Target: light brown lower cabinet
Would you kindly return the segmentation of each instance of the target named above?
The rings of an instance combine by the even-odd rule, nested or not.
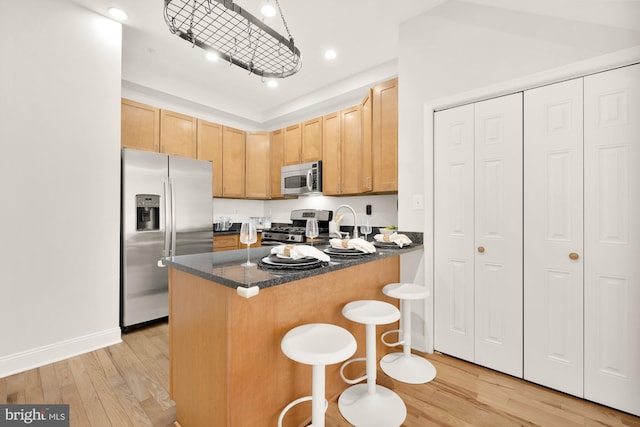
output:
[[[224,251],[242,249],[247,248],[245,244],[240,243],[239,234],[233,234],[215,235],[214,233],[213,246],[213,252]],[[257,242],[249,246],[251,247],[261,247],[261,233],[258,233]]]

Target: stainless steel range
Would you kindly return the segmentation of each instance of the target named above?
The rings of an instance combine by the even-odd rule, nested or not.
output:
[[[273,226],[268,229],[264,229],[262,233],[262,245],[285,243],[302,243],[306,241],[305,231],[307,218],[316,218],[318,222],[319,234],[318,239],[328,239],[329,235],[329,222],[333,217],[333,211],[327,210],[300,209],[291,212],[291,218],[292,224],[277,226]]]

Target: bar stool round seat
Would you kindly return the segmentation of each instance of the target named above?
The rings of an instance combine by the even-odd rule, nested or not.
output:
[[[350,423],[359,427],[399,427],[404,421],[407,414],[406,406],[400,397],[393,391],[383,386],[376,384],[376,340],[375,333],[376,325],[388,324],[399,320],[400,312],[396,307],[386,302],[371,300],[362,300],[349,303],[344,306],[342,313],[347,319],[359,323],[365,324],[366,330],[366,357],[351,359],[343,364],[340,372],[344,381],[352,385],[341,394],[338,400],[338,408],[345,419]],[[344,368],[353,362],[366,360],[366,375],[356,379],[347,379],[344,375]],[[367,383],[357,384],[365,379]]]
[[[393,283],[385,286],[382,291],[386,295],[400,300],[402,320],[401,329],[386,332],[380,337],[383,343],[388,346],[403,345],[403,351],[386,354],[380,361],[380,368],[389,376],[399,381],[411,384],[420,384],[432,381],[436,375],[436,369],[427,359],[411,353],[411,318],[410,301],[424,299],[431,294],[426,287],[411,283]],[[392,343],[385,340],[386,334],[397,333],[402,336],[400,341]]]
[[[343,328],[335,325],[320,323],[300,325],[292,329],[286,333],[281,342],[281,349],[287,357],[299,363],[312,365],[312,395],[299,398],[290,403],[281,411],[278,421],[278,427],[281,427],[285,415],[293,406],[306,401],[312,400],[312,427],[325,427],[324,416],[327,406],[325,394],[325,366],[345,361],[355,353],[357,346],[356,340],[350,332]]]

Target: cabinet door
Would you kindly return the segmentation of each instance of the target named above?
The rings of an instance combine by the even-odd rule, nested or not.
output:
[[[323,149],[323,195],[340,195],[341,175],[341,133],[340,116],[337,112],[324,116],[323,125],[323,136],[324,140]]]
[[[301,163],[301,146],[302,140],[301,125],[297,123],[296,125],[290,126],[285,129],[284,142],[284,159],[285,165],[297,164]]]
[[[373,92],[371,89],[361,103],[362,121],[362,191],[363,193],[373,191],[373,163],[372,152],[373,148],[372,143],[372,137],[373,115],[372,111],[373,97]]]
[[[578,396],[583,396],[583,139],[583,82],[581,78],[530,90],[524,93],[525,129],[524,138],[525,165],[524,178],[524,260],[524,379]],[[573,252],[580,257],[574,260],[569,257]]]
[[[160,148],[160,109],[151,106],[126,99],[121,99],[121,147],[158,152]]]
[[[281,179],[281,168],[283,165],[283,151],[284,135],[283,130],[276,130],[271,133],[270,146],[270,177],[271,187],[270,198],[282,198]]]
[[[239,248],[239,234],[220,235],[214,234],[213,241],[213,251],[215,252],[222,251],[235,250]]]
[[[270,165],[269,136],[269,132],[248,132],[246,135],[246,158],[245,165],[247,172],[245,176],[245,198],[264,199],[269,198],[270,180]]]
[[[362,192],[362,185],[363,181],[362,174],[362,122],[360,105],[359,105],[340,111],[341,121],[341,159],[342,163],[341,186],[341,194],[358,194]]]
[[[522,275],[523,213],[522,204],[523,200],[522,189],[523,178],[522,93],[511,95],[480,102],[475,105],[475,227],[475,363],[516,376],[522,377],[523,344],[522,317],[523,280]]]
[[[320,160],[322,160],[323,148],[323,138],[322,134],[323,128],[323,121],[322,117],[318,117],[318,118],[307,121],[302,124],[302,149],[301,158],[302,162],[310,162]]]
[[[214,197],[218,197],[222,196],[223,181],[222,158],[223,153],[222,144],[222,125],[198,119],[197,124],[197,159],[212,161],[213,169],[213,193]]]
[[[434,126],[434,152],[435,156],[434,173],[435,192],[434,209],[434,230],[435,234],[434,261],[435,274],[434,281],[434,346],[436,350],[469,361],[474,362],[474,105],[466,105],[435,113]]]
[[[197,154],[196,151],[196,135],[197,131],[196,118],[166,110],[161,110],[160,131],[160,152],[167,154],[195,159]]]
[[[640,415],[640,172],[640,64],[584,77],[585,159],[585,342],[585,398]]]
[[[373,130],[372,134],[373,152],[373,192],[398,192],[398,186],[398,80],[394,79],[376,86],[373,90]]]
[[[223,129],[223,197],[238,198],[243,198],[245,193],[245,134],[243,131],[225,126]]]

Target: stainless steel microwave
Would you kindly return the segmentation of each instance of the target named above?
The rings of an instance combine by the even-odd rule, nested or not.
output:
[[[281,170],[281,191],[284,196],[293,196],[302,195],[321,194],[322,188],[322,161],[311,162],[287,166],[283,166]]]

